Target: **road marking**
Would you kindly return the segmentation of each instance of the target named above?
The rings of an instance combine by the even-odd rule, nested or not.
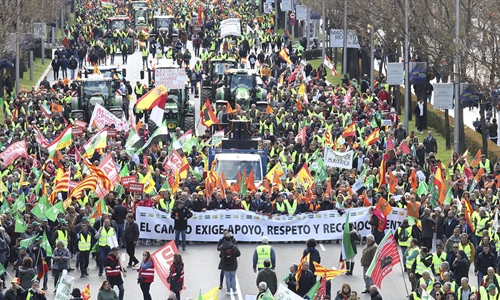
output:
[[[319,246],[324,253],[326,250],[322,243],[319,243]]]
[[[242,300],[243,299],[242,296],[241,290],[237,274],[235,277],[236,281],[236,289],[238,297],[238,300]]]

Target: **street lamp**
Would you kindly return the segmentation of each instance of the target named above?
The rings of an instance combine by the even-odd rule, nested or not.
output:
[[[404,125],[405,129],[409,131],[409,115],[411,111],[410,106],[410,94],[409,71],[409,58],[408,60],[409,52],[409,25],[408,14],[409,6],[408,1],[410,0],[405,0],[405,27],[404,50],[404,58],[405,80],[405,87],[404,100],[405,106]]]
[[[343,45],[343,63],[342,70],[344,74],[347,74],[347,6],[347,0],[344,0],[344,26]]]

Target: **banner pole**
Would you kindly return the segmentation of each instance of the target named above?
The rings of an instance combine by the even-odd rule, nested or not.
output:
[[[403,278],[405,278],[405,274],[402,263],[402,261],[400,258],[400,265]],[[405,289],[408,297],[409,294],[407,285],[406,280],[403,280],[405,285]]]

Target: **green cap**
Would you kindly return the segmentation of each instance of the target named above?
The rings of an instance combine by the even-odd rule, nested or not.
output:
[[[24,246],[18,247],[19,250],[25,250],[26,252],[27,248]]]
[[[84,222],[89,222],[89,218],[87,217],[83,217],[82,220],[82,222],[86,221]]]
[[[40,223],[35,221],[36,222],[32,222],[31,225],[34,227],[42,225]]]

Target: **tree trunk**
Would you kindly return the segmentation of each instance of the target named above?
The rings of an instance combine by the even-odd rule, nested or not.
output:
[[[488,155],[488,135],[486,126],[485,115],[485,108],[484,110],[485,105],[484,100],[481,98],[479,103],[480,107],[480,118],[482,133],[482,154]]]
[[[446,145],[446,149],[449,150],[451,149],[451,143],[450,128],[448,111],[447,108],[444,112],[445,122],[445,135]]]
[[[359,78],[360,76],[358,60],[359,60],[358,55],[358,49],[354,48],[348,48],[347,52],[347,56],[348,64],[347,70],[349,74],[349,78]]]

